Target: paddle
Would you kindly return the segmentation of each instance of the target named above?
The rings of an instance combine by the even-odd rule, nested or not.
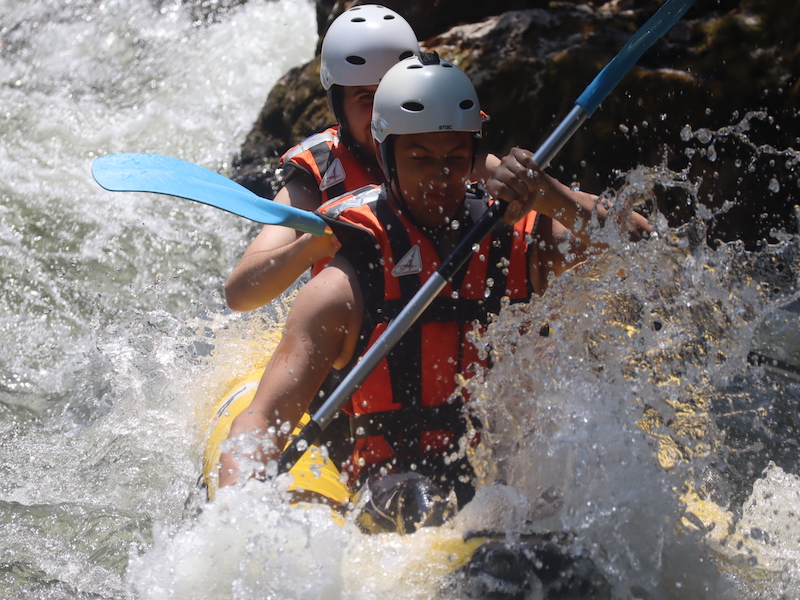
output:
[[[110,191],[147,192],[164,194],[184,198],[212,206],[263,224],[280,225],[319,236],[333,234],[321,218],[312,213],[262,198],[224,176],[195,164],[167,156],[143,153],[122,153],[99,157],[92,164],[92,174],[98,184]]]
[[[284,451],[279,460],[279,472],[284,473],[291,469],[310,444],[314,442],[355,391],[391,350],[472,254],[474,245],[479,244],[501,218],[506,206],[505,202],[494,202],[454,251],[420,289],[405,308],[401,311]],[[668,0],[664,6],[644,25],[597,76],[576,101],[576,105],[534,155],[534,161],[543,168],[547,165],[585,120],[589,117],[647,49],[679,20],[695,0]]]

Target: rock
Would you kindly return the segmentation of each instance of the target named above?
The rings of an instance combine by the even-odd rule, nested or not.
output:
[[[270,93],[266,104],[262,109],[254,126],[244,141],[239,156],[234,159],[234,179],[255,193],[267,197],[272,197],[276,191],[274,178],[276,165],[283,152],[312,133],[334,122],[328,109],[326,97],[319,79],[319,55],[312,61],[291,70],[279,80]]]
[[[551,164],[551,172],[560,180],[597,193],[619,184],[619,175],[639,165],[666,166],[675,171],[686,169],[691,179],[703,178],[699,196],[715,210],[728,200],[732,208],[716,218],[707,235],[712,239],[741,239],[754,246],[775,227],[797,231],[794,209],[798,187],[796,153],[784,152],[797,144],[797,110],[800,88],[800,4],[793,0],[699,0],[679,23],[649,50]],[[662,3],[621,0],[581,3],[508,0],[493,3],[449,0],[434,2],[385,2],[410,20],[426,48],[459,65],[472,79],[491,121],[485,126],[484,149],[501,156],[515,145],[535,150],[572,107],[577,96]],[[235,162],[235,179],[258,193],[272,195],[276,160],[284,150],[332,121],[318,77],[318,59],[289,72],[276,84]],[[674,226],[687,221],[696,211],[689,198],[679,190],[667,190],[659,195],[658,206]],[[341,1],[317,0],[320,30],[345,8]],[[720,132],[709,141],[703,132]]]

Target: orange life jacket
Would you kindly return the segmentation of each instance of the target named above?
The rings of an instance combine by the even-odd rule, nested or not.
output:
[[[457,392],[457,376],[469,377],[474,371],[469,365],[487,363],[467,337],[474,323],[486,324],[490,313],[499,313],[503,296],[512,302],[530,299],[532,292],[527,273],[530,235],[537,219],[534,212],[512,227],[501,222],[484,241],[452,283],[448,284],[401,340],[354,394],[345,409],[351,416],[351,432],[356,441],[349,468],[355,480],[365,467],[393,462],[409,463],[427,456],[453,451],[466,429],[462,398]],[[340,252],[354,265],[364,299],[365,311],[359,344],[354,356],[359,357],[371,345],[440,265],[442,261],[432,241],[387,200],[383,188],[372,186],[326,203],[320,209],[319,214],[369,231],[365,242],[346,244]],[[481,214],[487,205],[485,198],[468,197],[467,202]],[[471,222],[460,225],[466,230],[472,226]]]
[[[381,183],[365,164],[356,158],[353,154],[340,140],[337,126],[332,126],[324,131],[314,134],[286,152],[280,159],[280,165],[286,173],[286,179],[292,178],[291,169],[298,169],[312,176],[319,187],[323,203],[333,198],[371,184]]]

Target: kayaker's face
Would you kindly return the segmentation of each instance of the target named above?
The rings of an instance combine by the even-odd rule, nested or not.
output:
[[[344,86],[343,91],[343,99],[342,106],[344,114],[344,118],[353,139],[363,152],[374,158],[375,154],[375,147],[370,128],[374,97],[377,85],[371,86]]]
[[[392,186],[398,186],[408,207],[422,225],[436,227],[447,224],[463,203],[472,168],[472,134],[468,132],[437,132],[396,136],[395,142],[395,161],[397,172],[397,181],[392,182]]]

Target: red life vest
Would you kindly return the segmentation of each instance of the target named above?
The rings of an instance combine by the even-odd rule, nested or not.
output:
[[[537,220],[534,212],[513,227],[500,223],[484,241],[452,283],[448,284],[401,340],[354,394],[345,410],[351,415],[351,431],[356,443],[349,468],[355,478],[367,467],[393,461],[409,463],[454,450],[466,428],[462,399],[457,392],[457,376],[469,377],[474,371],[469,365],[487,363],[467,337],[474,323],[486,324],[490,313],[499,313],[503,296],[512,302],[528,300],[533,292],[528,280],[529,239]],[[354,355],[359,358],[443,262],[431,240],[387,200],[382,188],[373,186],[325,203],[319,213],[370,232],[363,242],[346,244],[340,252],[352,263],[357,273],[365,305],[365,313],[358,347]],[[486,199],[470,197],[466,200],[482,212],[487,207]],[[473,223],[466,223],[461,225],[466,231]]]
[[[333,198],[371,184],[381,183],[365,164],[356,158],[353,154],[340,140],[337,126],[332,126],[324,131],[314,134],[286,152],[280,159],[280,165],[287,173],[286,179],[291,179],[289,167],[300,170],[312,176],[318,185],[323,203]]]

